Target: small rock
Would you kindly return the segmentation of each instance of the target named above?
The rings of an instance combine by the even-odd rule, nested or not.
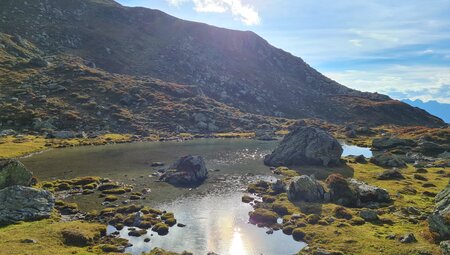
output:
[[[400,242],[403,243],[410,243],[417,242],[417,241],[413,233],[409,233],[405,235],[400,238]]]

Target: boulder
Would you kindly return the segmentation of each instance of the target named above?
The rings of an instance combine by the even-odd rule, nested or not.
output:
[[[202,156],[197,156],[189,155],[182,157],[174,163],[161,175],[160,180],[167,182],[174,185],[196,185],[201,183],[207,178],[208,172],[204,160]]]
[[[414,141],[409,139],[391,138],[377,138],[372,141],[372,148],[379,150],[389,149],[397,147],[402,147],[407,146],[405,147],[410,147],[415,145]]]
[[[359,216],[365,220],[365,221],[369,221],[369,222],[378,220],[379,219],[378,214],[376,211],[372,210],[365,209],[365,210],[360,211]]]
[[[370,162],[374,164],[379,166],[388,168],[395,167],[401,168],[406,167],[406,163],[398,157],[390,153],[379,153],[381,154],[377,154],[370,159]]]
[[[446,240],[448,241],[444,241],[440,242],[440,247],[443,255],[450,255],[450,240]]]
[[[366,164],[367,162],[367,161],[364,155],[359,155],[354,158],[354,159],[356,163],[362,164]]]
[[[405,179],[405,178],[402,174],[398,169],[388,169],[390,170],[386,170],[377,177],[377,179],[382,180],[396,180]]]
[[[450,182],[446,188],[437,195],[435,200],[436,204],[435,211],[428,217],[428,221],[430,230],[438,235],[439,240],[446,240],[450,239]]]
[[[19,221],[30,221],[42,219],[50,217],[55,204],[55,198],[49,191],[36,189],[35,188],[20,186],[11,186],[0,190],[0,224],[10,224]]]
[[[433,142],[428,141],[424,141],[424,142],[419,143],[415,150],[428,156],[435,156],[439,154],[443,153],[447,150],[450,149],[448,146],[440,145]]]
[[[12,159],[13,160],[0,160],[0,189],[15,185],[28,186],[32,185],[32,180],[33,174],[28,170],[26,168],[20,161]]]
[[[349,184],[350,188],[356,192],[358,199],[358,204],[365,207],[378,207],[377,204],[382,203],[390,203],[391,199],[389,193],[384,189],[375,186],[369,185],[361,181],[354,179],[349,179]]]
[[[343,151],[342,147],[336,139],[326,132],[314,127],[298,127],[284,138],[273,152],[265,157],[264,162],[266,165],[273,166],[309,165],[322,165],[326,166],[340,163],[340,159]]]
[[[325,190],[321,184],[312,176],[303,175],[299,176],[293,178],[293,179],[289,185],[287,191],[288,199],[292,201],[302,201],[311,202],[320,201],[324,199]]]
[[[363,182],[359,181],[355,179],[346,179],[338,174],[333,174],[328,177],[326,181],[329,189],[329,193],[330,201],[344,206],[353,207],[378,207],[384,203],[390,203],[391,201],[389,194],[387,191],[378,187],[369,185]]]

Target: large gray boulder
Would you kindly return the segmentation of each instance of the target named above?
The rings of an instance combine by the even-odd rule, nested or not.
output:
[[[450,182],[443,191],[441,191],[436,197],[436,205],[434,213],[428,217],[428,221],[430,230],[438,234],[440,240],[446,240],[450,239]]]
[[[161,181],[164,181],[174,185],[195,185],[200,184],[207,178],[208,172],[204,160],[202,156],[197,156],[188,155],[183,157],[182,157],[170,166],[163,174],[160,178]]]
[[[370,160],[370,162],[376,165],[386,168],[391,168],[395,167],[400,168],[406,167],[406,163],[396,155],[387,152],[385,153],[380,153],[373,156]]]
[[[42,219],[50,217],[55,203],[55,198],[49,191],[36,189],[35,188],[20,186],[11,186],[0,190],[0,225],[9,224],[20,221],[30,221]]]
[[[380,188],[376,186],[368,185],[367,183],[354,179],[349,179],[348,181],[350,189],[356,193],[357,200],[356,205],[359,207],[379,207],[380,204],[386,203],[390,203],[391,199],[389,193],[384,189]]]
[[[32,181],[33,174],[28,170],[26,168],[22,163],[17,160],[0,160],[0,189],[15,185],[30,186]]]
[[[326,166],[340,163],[340,159],[343,151],[342,147],[334,137],[324,131],[314,127],[298,127],[290,133],[283,139],[275,150],[271,154],[266,156],[264,160],[264,164],[271,166],[281,166],[304,165],[321,165]]]
[[[293,178],[288,187],[287,191],[288,199],[292,201],[302,201],[311,202],[320,201],[324,199],[325,190],[321,184],[312,176],[303,175],[299,176]]]
[[[328,190],[330,201],[338,204],[350,207],[371,207],[375,208],[387,203],[391,203],[391,199],[388,192],[381,188],[375,186],[369,185],[361,181],[354,179],[347,179],[338,174],[333,174],[328,177],[326,181],[328,186],[329,192]]]

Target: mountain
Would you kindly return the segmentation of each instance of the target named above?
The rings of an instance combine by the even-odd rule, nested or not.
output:
[[[146,120],[160,103],[159,97],[176,105],[180,101],[164,89],[160,89],[157,96],[151,93],[142,93],[141,89],[147,89],[144,81],[151,79],[156,83],[190,90],[194,99],[204,104],[204,116],[197,116],[195,110],[187,108],[181,120],[183,127],[205,130],[209,122],[214,129],[238,127],[249,128],[234,121],[235,125],[230,124],[232,119],[238,119],[245,115],[247,119],[265,120],[263,116],[291,118],[315,118],[337,123],[353,123],[365,125],[389,124],[439,126],[444,125],[442,120],[422,110],[380,94],[360,92],[346,87],[324,76],[297,57],[274,47],[253,32],[230,30],[178,19],[157,10],[125,7],[111,0],[2,0],[0,4],[0,30],[4,39],[0,48],[5,56],[1,66],[8,75],[3,77],[2,86],[10,89],[2,91],[4,99],[13,98],[24,105],[24,110],[32,112],[18,122],[31,124],[30,117],[48,118],[47,109],[36,109],[36,104],[30,102],[30,93],[46,95],[45,101],[55,103],[67,111],[80,114],[80,121],[87,119],[97,120],[99,111],[103,125],[114,117],[101,115],[107,109],[116,109],[118,104],[121,111],[129,111],[128,119],[113,125],[113,129],[128,128],[128,121],[134,121],[135,113],[143,116],[138,125],[155,128],[163,122],[174,128],[178,119],[151,117],[152,121]],[[67,97],[67,91],[98,102],[88,111],[84,110],[86,106]],[[122,104],[115,97],[108,94],[114,86],[122,87],[123,97],[132,97],[131,104]],[[57,128],[72,127],[62,119],[57,106],[50,122]],[[67,90],[53,96],[46,87],[45,82],[64,86]],[[25,64],[36,58],[48,61],[50,65],[38,68]],[[216,107],[223,111],[225,126],[214,124]],[[78,80],[79,69],[86,69],[95,77]],[[83,123],[78,128],[95,125]],[[10,125],[17,125],[18,120],[12,122],[8,118]],[[23,85],[29,85],[24,96]],[[173,110],[189,105],[185,103]],[[4,103],[3,110],[11,106]],[[60,66],[72,66],[70,70]],[[240,116],[232,116],[238,111]],[[274,120],[266,117],[267,122]],[[94,94],[98,90],[103,94]]]
[[[414,100],[404,99],[406,100],[401,100],[404,102],[415,107],[417,107],[423,109],[432,114],[439,117],[445,121],[446,123],[450,123],[450,104],[441,103],[432,100],[425,102],[419,99]]]

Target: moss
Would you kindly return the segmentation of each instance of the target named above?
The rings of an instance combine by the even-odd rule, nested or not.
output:
[[[349,210],[342,206],[338,206],[333,209],[333,213],[335,217],[344,219],[349,220],[353,217],[351,212]]]
[[[255,199],[252,197],[247,195],[243,195],[241,200],[243,201],[241,202],[248,203],[249,203],[253,201]]]
[[[121,248],[116,245],[108,244],[104,244],[106,245],[101,245],[101,247],[100,247],[102,251],[107,253],[114,252],[121,252],[122,250]]]
[[[102,191],[102,193],[107,194],[116,194],[116,195],[128,193],[127,192],[124,188],[116,188],[114,189],[110,189]]]
[[[174,218],[167,218],[165,221],[166,224],[172,227],[173,226],[177,223],[176,219]]]
[[[275,174],[282,175],[288,177],[293,177],[298,175],[298,173],[294,170],[292,170],[286,167],[280,167],[276,168],[273,172]]]
[[[1,138],[2,143],[0,143],[0,159],[14,158],[26,155],[32,153],[44,150],[46,149],[45,145],[46,143],[45,139],[41,137],[33,136],[25,136],[26,141],[21,143],[15,143],[15,137],[5,137]]]
[[[136,195],[132,194],[131,196],[130,194],[130,200],[140,200],[141,198],[141,196]]]
[[[293,239],[297,241],[301,241],[304,240],[305,236],[306,236],[305,232],[301,229],[300,228],[296,228],[292,230],[292,235]]]
[[[262,189],[262,193],[256,193],[263,197],[270,197],[269,201],[263,201],[254,208],[272,208],[272,204],[281,203],[289,208],[289,214],[283,217],[283,227],[287,227],[287,235],[290,228],[299,228],[308,235],[304,238],[313,251],[318,247],[328,250],[337,250],[345,254],[365,255],[388,254],[392,255],[415,254],[425,251],[429,254],[440,254],[439,247],[433,241],[426,220],[419,220],[411,221],[399,212],[400,208],[413,206],[425,213],[431,213],[434,206],[434,197],[429,197],[423,193],[434,195],[445,187],[448,182],[448,178],[442,178],[441,168],[427,168],[427,173],[421,174],[437,187],[423,187],[421,182],[414,179],[415,168],[410,165],[401,171],[406,180],[387,180],[383,181],[377,180],[377,176],[385,170],[371,163],[365,164],[348,163],[347,167],[352,170],[352,175],[346,175],[379,187],[386,189],[393,199],[392,207],[380,209],[380,221],[367,225],[362,218],[356,216],[360,209],[346,208],[330,203],[313,203],[299,202],[293,203],[288,200],[285,192],[277,195],[268,195],[269,189]],[[410,244],[402,244],[397,241],[390,241],[385,238],[391,235],[401,236],[406,233],[414,233],[419,242]],[[304,224],[310,216],[305,219],[293,219],[305,213],[321,217],[316,224]],[[333,168],[322,169],[318,171],[328,171],[333,172]],[[338,181],[331,181],[332,176],[329,183],[338,183]],[[298,172],[303,173],[304,167]],[[329,220],[332,216],[335,220]],[[330,175],[324,175],[325,178]],[[351,214],[352,218],[348,220]]]
[[[155,224],[152,229],[152,231],[154,231],[158,233],[160,235],[167,235],[169,231],[169,226],[164,223],[160,222],[160,223]]]
[[[284,226],[282,229],[282,232],[287,235],[291,235],[295,227],[294,225],[286,225],[288,226]]]
[[[158,248],[155,248],[148,253],[144,253],[143,255],[191,255],[193,254],[188,252],[178,253],[166,251],[162,249]]]
[[[68,246],[64,244],[61,232],[64,230],[76,230],[89,239],[93,240],[100,237],[105,230],[105,226],[99,224],[76,221],[70,222],[56,222],[50,219],[33,222],[27,222],[0,228],[0,249],[2,253],[14,255],[15,254],[56,254],[60,255],[83,254],[89,255],[92,254],[96,254],[87,247]],[[37,243],[28,245],[21,243],[24,238],[35,240],[38,242]]]
[[[257,208],[252,212],[250,212],[250,221],[253,223],[260,223],[267,224],[269,225],[274,224],[277,222],[278,216],[275,212],[265,209],[261,208]]]
[[[106,202],[113,202],[119,199],[118,198],[118,197],[114,195],[109,195],[105,197],[104,200]]]

